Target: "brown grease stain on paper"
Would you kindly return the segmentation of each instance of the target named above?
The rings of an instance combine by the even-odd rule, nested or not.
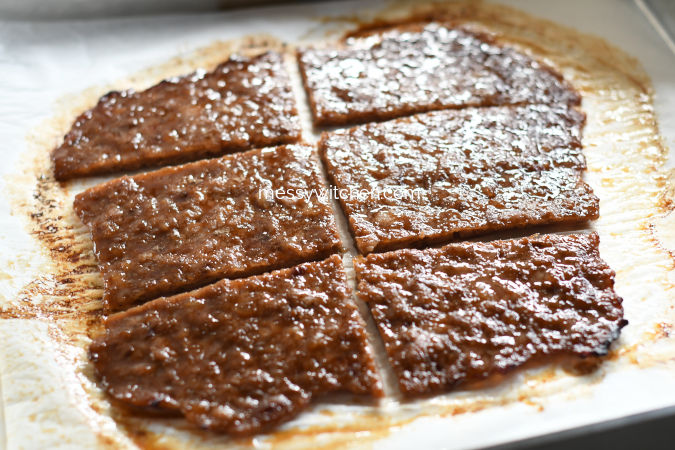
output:
[[[643,366],[663,364],[674,356],[666,353],[645,359],[651,342],[673,339],[673,242],[663,235],[673,220],[663,223],[673,209],[673,190],[663,166],[667,153],[658,134],[650,82],[635,60],[601,40],[503,6],[466,2],[409,8],[407,2],[390,7],[375,22],[363,26],[358,33],[368,32],[397,23],[432,20],[467,25],[493,34],[497,39],[557,68],[584,96],[583,108],[589,119],[583,142],[589,165],[588,179],[601,199],[601,217],[595,225],[602,239],[601,254],[617,272],[617,290],[624,296],[629,321],[633,307],[637,311],[650,295],[631,285],[632,269],[618,245],[644,252],[643,261],[659,269],[652,281],[666,294],[662,312],[653,323],[631,323],[637,330],[630,342],[619,341],[607,361],[596,370],[583,371],[583,367],[531,367],[477,388],[435,397],[435,401],[391,402],[380,407],[365,407],[344,413],[316,404],[313,415],[322,418],[319,424],[304,426],[292,424],[268,435],[238,440],[194,430],[181,419],[136,417],[110,405],[93,382],[87,388],[91,408],[98,414],[112,416],[137,446],[157,448],[218,445],[332,448],[354,443],[355,432],[361,445],[366,445],[421,417],[446,417],[519,402],[543,411],[547,396],[557,395],[580,380],[566,374],[573,373],[584,380],[579,392],[583,395],[585,387],[601,381],[606,371],[619,369],[625,363]],[[49,261],[42,274],[22,289],[17,298],[0,305],[0,318],[40,319],[54,323],[53,340],[82,348],[79,357],[85,358],[90,335],[100,326],[102,284],[87,231],[72,212],[72,194],[103,179],[59,185],[50,174],[49,151],[59,143],[75,116],[94,104],[111,86],[92,88],[59,104],[59,115],[29,136],[30,152],[25,155],[24,171],[12,179],[14,212],[25,217],[30,232],[40,243]],[[260,36],[212,45],[141,72],[115,84],[114,88],[143,88],[169,76],[187,73],[198,67],[211,68],[235,50],[254,53],[270,49],[285,50],[285,46],[273,37]],[[121,441],[114,434],[101,434],[101,446],[115,447]],[[325,19],[319,28],[357,20],[351,17],[346,20]],[[92,380],[91,365],[85,365],[84,378]]]

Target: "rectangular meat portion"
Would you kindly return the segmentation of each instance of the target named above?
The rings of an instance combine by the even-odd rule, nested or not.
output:
[[[580,96],[561,76],[550,68],[511,48],[500,45],[487,35],[459,28],[449,28],[441,23],[401,25],[364,36],[350,37],[343,42],[327,47],[302,49],[297,56],[316,125],[339,125],[388,119],[421,112],[450,108],[540,103],[579,104]]]
[[[234,56],[210,72],[199,71],[189,75],[166,80],[144,91],[111,92],[102,97],[96,106],[78,117],[61,145],[53,151],[54,174],[57,180],[186,162],[248,149],[297,142],[301,135],[295,100],[282,57],[279,53],[270,52],[251,58]]]
[[[325,196],[277,196],[275,191],[284,189],[321,190],[323,186],[314,149],[305,145],[289,145],[236,154],[164,169],[131,177],[126,176],[97,186],[77,195],[74,204],[75,211],[90,230],[104,283],[104,302],[108,309],[120,310],[135,303],[188,290],[219,279],[247,276],[308,261],[322,259],[342,249],[332,210]]]
[[[202,428],[237,435],[247,435],[260,432],[291,419],[310,404],[313,398],[335,391],[378,397],[383,396],[381,384],[367,340],[365,325],[352,299],[340,257],[334,255],[325,261],[308,263],[266,274],[238,280],[223,280],[198,290],[167,298],[162,298],[111,316],[105,321],[105,333],[92,342],[91,353],[96,372],[105,390],[116,400],[144,410],[167,410],[180,412],[190,422]]]
[[[359,296],[368,303],[385,344],[388,357],[404,394],[410,396],[447,391],[463,383],[468,383],[506,372],[530,361],[538,361],[557,356],[583,357],[606,354],[612,341],[618,338],[621,328],[628,323],[623,318],[622,299],[614,292],[614,273],[599,256],[597,233],[590,234],[534,236],[515,240],[453,244],[440,248],[422,250],[408,249],[356,258],[355,265]]]
[[[362,253],[446,242],[456,237],[527,226],[582,222],[598,218],[598,199],[581,179],[581,171],[585,166],[581,143],[581,133],[585,118],[583,114],[568,106],[524,105],[436,111],[380,123],[368,124],[323,134],[319,146],[329,175],[336,188],[340,202],[346,214],[358,248]]]

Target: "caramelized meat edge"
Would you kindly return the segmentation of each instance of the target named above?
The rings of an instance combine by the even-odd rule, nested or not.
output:
[[[359,296],[368,303],[385,345],[389,360],[397,376],[401,390],[407,396],[423,395],[447,391],[461,385],[505,373],[532,360],[551,359],[562,354],[583,358],[593,355],[605,355],[627,321],[623,317],[622,299],[614,292],[614,273],[599,256],[598,234],[590,234],[534,236],[515,240],[453,244],[440,248],[421,250],[403,250],[357,258],[355,262]]]

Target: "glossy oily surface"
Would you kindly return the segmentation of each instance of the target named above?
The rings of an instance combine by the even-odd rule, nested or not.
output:
[[[310,48],[299,51],[299,63],[312,109],[316,125],[336,125],[388,119],[418,112],[458,107],[538,103],[578,104],[580,100],[578,93],[550,68],[511,48],[498,45],[487,35],[433,23],[406,26],[385,31],[365,37],[350,37],[343,43],[327,48]]]
[[[78,117],[62,143],[52,154],[55,176],[58,180],[189,161],[252,148],[296,142],[301,134],[295,101],[282,56],[274,51],[253,58],[233,57],[220,65],[212,72],[197,72],[183,77],[168,79],[142,92],[127,91],[110,93],[102,97],[96,106]]]
[[[524,226],[582,222],[598,217],[598,201],[590,187],[581,180],[580,170],[586,167],[580,144],[584,115],[566,106],[526,105],[522,106],[474,108],[433,112],[322,134],[320,152],[333,183],[343,192],[339,197],[358,247],[362,253],[447,241],[456,237]]]
[[[472,392],[456,392],[402,403],[395,392],[378,406],[321,399],[290,422],[264,435],[233,441],[224,435],[203,431],[184,420],[126,413],[126,408],[109,407],[110,400],[99,384],[92,384],[93,365],[86,359],[92,328],[99,328],[101,286],[86,227],[73,223],[72,199],[82,182],[59,185],[49,176],[48,154],[60,140],[83,105],[93,106],[103,91],[91,88],[81,92],[83,84],[103,85],[111,81],[105,67],[116,66],[114,89],[149,85],[177,73],[187,73],[199,67],[215,67],[213,62],[226,59],[232,48],[248,48],[248,36],[243,44],[213,42],[243,33],[269,32],[292,45],[299,36],[310,41],[326,39],[347,27],[358,27],[353,21],[383,12],[383,20],[408,14],[385,2],[379,10],[375,4],[344,3],[352,9],[340,12],[324,10],[319,15],[336,14],[317,23],[316,8],[299,5],[298,12],[307,19],[296,20],[291,12],[281,11],[280,20],[264,20],[263,11],[252,9],[244,15],[224,13],[230,22],[208,15],[201,16],[204,28],[189,17],[165,19],[166,27],[185,25],[156,35],[153,62],[146,72],[134,69],[151,63],[138,60],[141,54],[100,51],[102,45],[127,37],[129,47],[144,33],[142,22],[120,34],[118,26],[104,30],[97,21],[81,32],[92,37],[104,32],[97,45],[93,38],[81,40],[78,45],[62,46],[63,40],[45,39],[39,53],[16,46],[19,56],[13,65],[9,60],[6,75],[15,68],[16,83],[3,83],[4,93],[12,91],[25,102],[15,103],[14,126],[7,128],[4,168],[9,177],[4,198],[17,226],[5,225],[3,317],[28,317],[3,321],[0,363],[3,365],[2,394],[9,409],[5,415],[9,446],[52,448],[62,445],[95,448],[96,446],[188,449],[239,446],[269,448],[330,448],[357,442],[359,446],[441,447],[483,448],[540,433],[564,430],[587,422],[569,411],[585,411],[584,417],[597,421],[658,407],[675,395],[675,379],[663,370],[675,370],[673,260],[667,251],[675,214],[664,219],[659,197],[669,198],[663,183],[664,140],[672,143],[675,129],[663,126],[663,119],[675,118],[675,96],[668,96],[666,69],[675,74],[675,62],[654,33],[625,33],[626,29],[640,30],[645,18],[637,12],[631,21],[623,13],[632,9],[606,0],[591,13],[581,1],[577,8],[562,6],[551,10],[536,2],[518,2],[529,14],[495,2],[436,3],[428,17],[437,20],[449,18],[498,34],[500,42],[513,42],[539,61],[549,62],[583,94],[583,110],[589,116],[583,139],[589,169],[585,178],[601,201],[601,215],[590,227],[600,232],[600,254],[617,273],[615,291],[624,298],[625,317],[630,321],[604,362],[565,358],[565,367],[550,365],[471,385]],[[87,71],[87,80],[69,77],[83,54],[96,59]],[[22,77],[28,69],[19,63],[41,61],[38,75],[50,83]],[[21,144],[39,118],[39,142],[26,148]],[[567,371],[568,364],[594,365],[598,370],[587,375]],[[46,22],[43,35],[70,36],[66,22],[60,30]],[[653,91],[642,67],[656,70]],[[656,93],[659,116],[655,113],[650,92]],[[383,345],[376,345],[378,358],[386,358]],[[2,30],[8,37],[26,26]],[[534,231],[505,232],[507,236],[532,234]],[[436,12],[435,6],[453,8],[452,13]],[[49,99],[72,93],[51,106]],[[613,28],[594,27],[593,23],[613,24]],[[616,49],[621,46],[643,63]],[[56,87],[56,75],[68,82]],[[623,392],[641,401],[626,401]],[[586,33],[604,34],[606,41]],[[612,17],[610,21],[598,21],[597,17]],[[19,180],[11,172],[23,172]],[[50,124],[41,120],[51,114]]]
[[[96,371],[106,391],[117,400],[140,408],[177,410],[198,427],[240,435],[256,433],[291,419],[309,404],[313,397],[336,391],[381,397],[381,386],[367,342],[364,324],[351,298],[340,256],[334,255],[329,259],[240,280],[224,280],[196,291],[158,300],[108,317],[105,334],[94,341],[90,350]]]
[[[480,380],[495,374],[504,373],[529,361],[560,355],[585,356],[606,354],[612,341],[618,338],[621,328],[627,323],[623,318],[622,299],[614,292],[614,273],[599,256],[597,234],[535,236],[514,240],[453,244],[441,248],[421,250],[405,250],[373,255],[355,260],[359,296],[368,303],[385,344],[389,360],[397,376],[402,393],[409,396],[446,391],[462,383]]]
[[[87,190],[76,197],[74,207],[81,220],[89,227],[95,246],[94,250],[104,281],[104,303],[108,309],[119,310],[138,302],[176,293],[200,286],[224,277],[242,277],[307,261],[322,259],[340,250],[341,245],[331,208],[324,196],[275,197],[274,190],[292,188],[309,190],[323,188],[313,147],[299,145],[288,146],[252,151],[160,170],[132,177],[123,177]]]

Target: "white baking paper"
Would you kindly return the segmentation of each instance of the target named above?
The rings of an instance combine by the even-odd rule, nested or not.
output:
[[[24,185],[16,182],[39,127],[62,111],[63,100],[87,90],[101,94],[110,87],[138,72],[217,41],[239,38],[247,34],[266,33],[288,42],[317,40],[351,25],[354,18],[365,20],[390,7],[388,2],[338,1],[192,15],[163,15],[84,21],[0,21],[0,192],[6,193]],[[477,396],[486,398],[486,407],[467,412],[424,414],[418,420],[400,421],[381,434],[363,432],[342,443],[393,448],[470,448],[506,442],[675,404],[675,368],[662,355],[675,355],[675,340],[662,339],[648,355],[659,362],[632,365],[608,361],[593,378],[565,376],[530,399],[494,403],[495,398],[517,391],[518,383],[533,383],[532,392],[540,388],[525,376],[518,376],[501,386],[481,392],[459,392],[451,401],[472,404]],[[117,434],[115,445],[136,446],[118,431],[115,421],[85,405],[91,388],[80,376],[64,354],[77,361],[84,357],[80,348],[55,350],[48,324],[40,320],[0,319],[0,335],[5,339],[0,347],[0,448],[4,442],[8,448],[85,448],[102,445],[96,434]],[[660,129],[666,145],[675,148],[675,58],[634,4],[628,0],[568,1],[513,0],[505,2],[526,12],[601,37],[638,59],[652,80]],[[599,232],[608,234],[600,251],[614,267],[632,260],[638,266],[617,271],[617,291],[626,298],[626,314],[630,322],[619,345],[635,341],[655,323],[664,306],[675,303],[675,290],[663,287],[675,281],[668,269],[667,247],[662,253],[641,251],[642,234],[626,225],[644,209],[646,216],[655,212],[628,195],[625,204],[601,204],[603,218],[598,224]],[[28,232],[26,219],[8,194],[0,196],[0,304],[10,304],[29,282],[38,279],[49,283],[50,257]],[[609,175],[625,181],[644,176],[631,173],[611,174],[612,152],[588,150],[589,182],[601,193]],[[651,218],[654,234],[664,243],[673,243],[675,220],[665,215]],[[400,416],[410,407],[395,400],[387,400],[372,414]],[[299,419],[304,424],[331,422],[330,417],[315,413],[319,408]],[[177,431],[158,421],[148,427],[165,434],[169,440]],[[431,400],[427,409],[443,411],[445,399]],[[348,415],[354,407],[340,404],[332,409]],[[262,447],[271,445],[260,437],[249,444]],[[595,128],[591,120],[587,132],[591,143]],[[201,445],[222,442],[192,442]],[[664,279],[654,280],[656,271]],[[83,187],[75,183],[73,192]],[[652,186],[646,181],[638,186]]]

